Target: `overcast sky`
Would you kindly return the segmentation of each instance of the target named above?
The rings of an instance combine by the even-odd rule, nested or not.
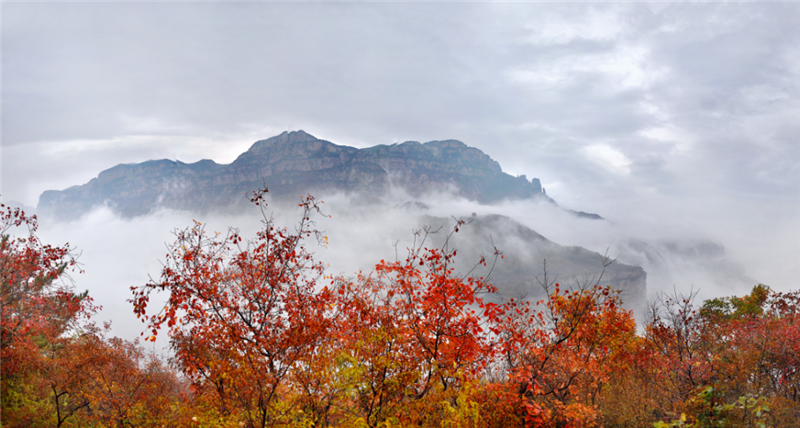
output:
[[[335,143],[361,147],[413,140],[458,139],[491,155],[508,173],[540,178],[549,195],[566,208],[598,213],[616,223],[633,222],[650,227],[706,233],[746,266],[748,275],[785,289],[798,287],[800,272],[800,4],[792,3],[359,3],[27,3],[2,2],[2,199],[35,206],[42,191],[82,184],[116,164],[167,158],[190,162],[205,158],[228,164],[256,140],[299,129]]]

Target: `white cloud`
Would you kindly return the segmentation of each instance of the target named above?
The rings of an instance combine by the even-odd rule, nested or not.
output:
[[[541,14],[535,22],[523,26],[529,33],[526,39],[529,43],[540,45],[565,44],[577,40],[585,39],[594,40],[611,40],[617,38],[625,32],[626,24],[618,9],[612,5],[603,5],[599,7],[597,5],[583,6],[572,5],[556,11],[557,18],[550,14]]]
[[[648,60],[648,48],[642,44],[619,43],[601,51],[585,53],[581,52],[568,53],[548,61],[535,61],[530,64],[512,69],[506,72],[507,78],[524,86],[533,92],[552,91],[575,82],[575,75],[598,74],[598,82],[603,82],[603,86],[600,90],[607,91],[612,93],[632,89],[646,89],[668,73],[665,69],[654,67]]]
[[[34,205],[40,192],[82,184],[112,165],[162,158],[192,162],[206,157],[227,164],[257,140],[298,128],[335,143],[361,146],[456,138],[489,154],[506,170],[541,179],[551,196],[569,208],[596,212],[621,223],[630,212],[653,221],[635,230],[642,235],[654,229],[713,231],[733,254],[739,254],[750,272],[788,272],[774,283],[799,285],[797,242],[800,186],[800,54],[800,5],[793,3],[617,3],[613,4],[571,3],[412,3],[185,3],[4,3],[3,38],[2,197]],[[748,248],[764,250],[755,256]],[[788,267],[775,268],[778,259]]]
[[[630,166],[632,162],[620,151],[606,144],[595,144],[582,147],[580,151],[586,157],[593,162],[615,173],[630,174]]]
[[[672,154],[681,155],[688,153],[692,146],[693,138],[685,132],[670,124],[658,127],[654,127],[641,130],[638,134],[644,137],[662,142],[670,143],[673,147]]]

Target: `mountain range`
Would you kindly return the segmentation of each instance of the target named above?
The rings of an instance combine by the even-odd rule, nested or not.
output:
[[[226,165],[207,160],[189,164],[170,160],[154,160],[136,164],[121,164],[101,172],[88,183],[59,191],[45,191],[40,197],[37,213],[41,216],[58,220],[75,220],[99,206],[107,206],[117,215],[128,218],[146,215],[162,208],[203,213],[216,211],[237,210],[250,205],[247,195],[266,185],[272,198],[296,201],[300,196],[310,193],[319,197],[332,193],[346,193],[363,208],[385,206],[392,192],[400,191],[410,202],[395,207],[418,219],[419,225],[445,225],[449,220],[428,215],[427,206],[416,199],[430,193],[445,192],[482,204],[491,204],[505,200],[532,200],[556,206],[556,202],[547,196],[538,179],[506,174],[497,162],[481,151],[455,140],[380,145],[362,149],[334,144],[300,131],[294,131],[256,142],[233,162]],[[472,216],[471,223],[452,242],[459,247],[460,260],[478,260],[481,254],[492,254],[488,242],[510,250],[492,273],[493,281],[505,296],[542,297],[538,279],[542,274],[542,261],[548,260],[548,276],[569,283],[596,280],[603,270],[601,255],[580,247],[561,246],[511,218],[497,215]],[[615,263],[603,272],[603,285],[611,285],[620,290],[629,307],[642,307],[646,292],[646,274],[641,267]],[[575,215],[590,219],[601,219],[599,215],[568,211]]]
[[[229,165],[218,164],[211,160],[202,160],[191,164],[163,159],[134,164],[120,164],[104,171],[86,184],[59,191],[47,190],[40,197],[37,211],[40,215],[74,220],[99,205],[107,205],[116,213],[124,217],[144,215],[160,208],[206,212],[249,203],[247,194],[266,185],[272,197],[294,199],[308,193],[320,196],[328,192],[344,192],[358,195],[365,201],[378,201],[387,196],[391,189],[399,189],[412,198],[435,191],[448,192],[472,201],[488,204],[508,199],[535,199],[555,203],[546,194],[538,178],[528,180],[524,175],[515,177],[503,172],[499,164],[483,152],[456,140],[436,141],[421,143],[410,141],[401,144],[381,145],[362,149],[334,144],[301,131],[292,131],[256,143]],[[600,218],[595,214],[573,213],[591,218]]]

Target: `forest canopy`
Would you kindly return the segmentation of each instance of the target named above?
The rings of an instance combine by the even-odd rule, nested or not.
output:
[[[47,245],[36,238],[37,219],[17,209],[0,206],[0,320],[2,427],[483,427],[795,427],[800,425],[800,290],[780,294],[759,283],[749,294],[696,302],[695,295],[663,294],[650,304],[645,324],[637,327],[632,312],[625,309],[618,292],[602,284],[602,277],[570,289],[547,279],[546,270],[540,282],[547,295],[543,300],[498,299],[490,277],[474,277],[454,270],[455,251],[447,238],[469,224],[457,219],[441,246],[429,247],[430,228],[419,231],[405,256],[393,261],[376,260],[372,270],[348,277],[328,275],[306,246],[312,244],[331,245],[313,221],[322,214],[319,201],[308,195],[299,202],[300,220],[291,227],[277,226],[265,210],[264,190],[254,193],[252,201],[263,208],[263,227],[251,238],[232,228],[225,234],[208,234],[200,221],[176,233],[158,278],[131,288],[133,312],[144,322],[144,341],[165,333],[173,355],[167,362],[146,352],[140,343],[109,336],[109,326],[97,327],[94,317],[98,309],[86,293],[77,293],[70,274],[80,273],[72,247]],[[503,254],[497,250],[473,263],[489,268]],[[162,293],[164,303],[150,303],[154,293]]]

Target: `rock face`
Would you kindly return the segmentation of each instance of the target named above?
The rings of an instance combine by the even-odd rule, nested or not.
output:
[[[106,204],[119,215],[130,217],[147,214],[157,208],[165,208],[203,212],[248,204],[246,194],[267,185],[273,197],[296,198],[310,192],[318,196],[329,191],[341,191],[361,194],[369,198],[385,197],[392,186],[399,187],[413,197],[432,191],[451,191],[460,196],[482,203],[489,203],[507,199],[540,198],[552,202],[544,193],[538,179],[529,180],[524,176],[516,177],[503,173],[499,164],[481,151],[454,140],[381,145],[364,149],[342,146],[318,139],[302,131],[296,131],[259,141],[229,165],[221,165],[207,159],[191,164],[167,160],[118,165],[102,172],[88,183],[61,191],[48,190],[41,195],[37,211],[41,214],[64,219],[77,218],[98,205]]]

